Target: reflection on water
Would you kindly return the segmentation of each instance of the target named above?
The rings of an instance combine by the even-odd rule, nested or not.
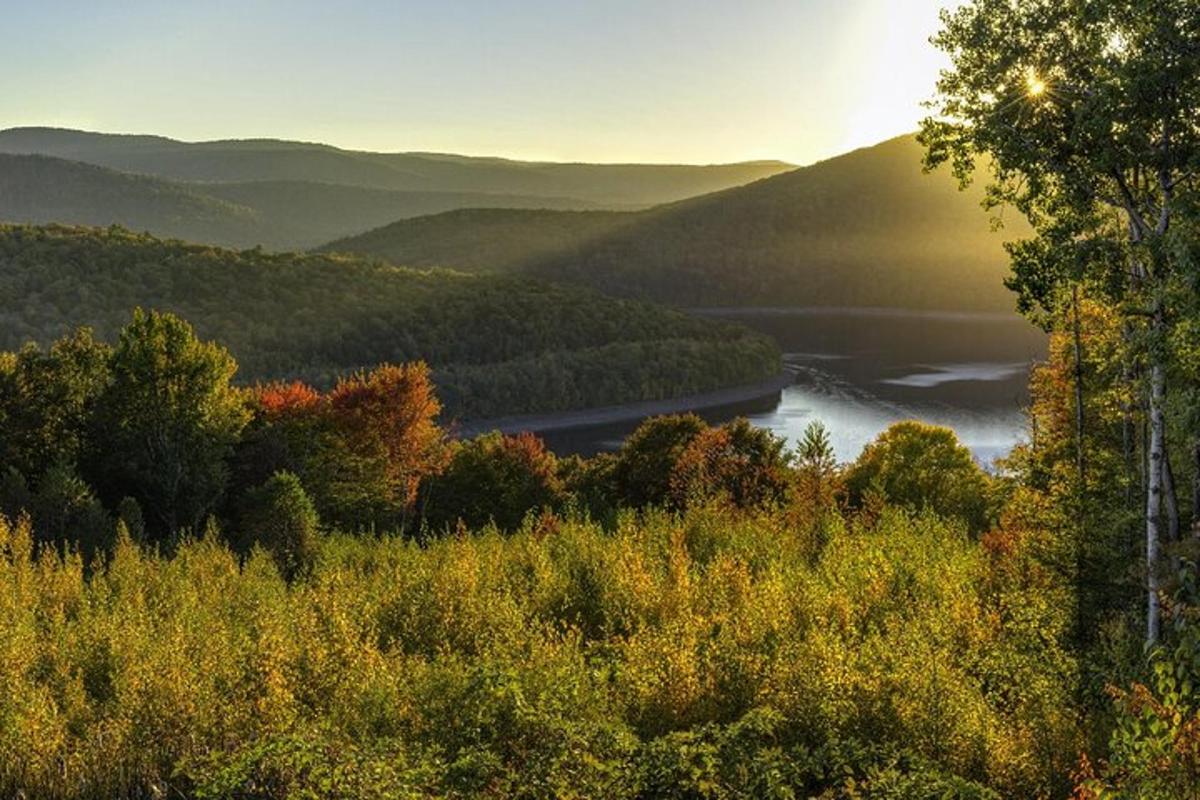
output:
[[[772,335],[788,353],[784,363],[796,382],[778,396],[748,405],[709,410],[701,414],[716,423],[741,415],[795,443],[811,420],[819,420],[827,427],[839,460],[855,459],[864,445],[892,423],[912,418],[952,427],[984,464],[1008,451],[1024,434],[1023,406],[1026,402],[1028,369],[1033,361],[1045,357],[1045,336],[1019,317],[1003,315],[929,314],[875,310],[815,309],[777,310],[715,311],[712,315],[734,320]],[[545,434],[548,444],[560,452],[593,452],[616,447],[634,424]]]
[[[1008,451],[1023,434],[1024,423],[1019,404],[1024,371],[1001,370],[1000,365],[970,364],[954,381],[984,381],[996,383],[1001,396],[1013,397],[1010,404],[962,405],[938,400],[934,390],[953,381],[921,382],[929,373],[915,374],[913,383],[899,379],[882,379],[874,386],[857,386],[836,375],[808,365],[792,362],[788,367],[796,372],[796,384],[784,390],[775,408],[748,417],[754,424],[767,428],[793,442],[799,440],[810,421],[818,420],[826,426],[838,458],[843,461],[855,458],[866,444],[892,423],[909,419],[917,419],[954,428],[961,440],[985,463]],[[915,387],[931,390],[928,398],[898,398],[885,390],[890,386]],[[1000,375],[1005,377],[970,378],[973,374]]]
[[[930,371],[907,375],[897,378],[882,379],[882,383],[900,386],[909,386],[923,388],[928,388],[963,380],[986,381],[1000,381],[1026,373],[1028,364],[1018,362],[1014,364],[986,364],[920,365]]]

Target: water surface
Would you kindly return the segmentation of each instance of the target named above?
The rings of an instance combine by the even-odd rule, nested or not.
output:
[[[1026,435],[1022,410],[1027,401],[1028,370],[1032,363],[1045,357],[1046,336],[1016,315],[919,312],[878,309],[808,309],[713,309],[701,313],[740,322],[775,337],[785,352],[784,363],[795,382],[777,395],[759,401],[699,412],[711,422],[721,422],[742,415],[795,443],[811,420],[819,420],[827,427],[839,459],[852,460],[871,439],[893,422],[916,419],[952,427],[982,463],[989,463]],[[615,448],[636,423],[543,434],[550,446],[560,452],[591,452]]]

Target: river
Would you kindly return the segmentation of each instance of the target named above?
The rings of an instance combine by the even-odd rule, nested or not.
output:
[[[785,352],[784,363],[793,380],[787,387],[751,401],[697,411],[711,422],[722,422],[741,414],[795,443],[814,418],[826,425],[839,460],[853,460],[870,440],[894,421],[917,419],[951,427],[982,463],[990,463],[1024,437],[1029,366],[1046,355],[1046,335],[1015,315],[863,309],[758,309],[697,309],[700,314],[736,321],[773,336]],[[615,448],[637,424],[633,421],[565,430],[545,428],[538,432],[557,453],[590,453]]]

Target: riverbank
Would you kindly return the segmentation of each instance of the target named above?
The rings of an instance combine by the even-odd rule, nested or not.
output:
[[[777,395],[794,382],[794,375],[783,371],[778,375],[758,383],[669,399],[546,414],[520,415],[455,423],[449,427],[460,437],[465,438],[496,430],[509,434],[523,432],[542,433],[584,429],[635,422],[653,416],[705,411],[717,408],[751,402]]]

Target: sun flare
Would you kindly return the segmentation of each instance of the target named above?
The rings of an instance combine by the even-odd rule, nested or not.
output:
[[[1048,89],[1046,82],[1042,79],[1036,71],[1031,68],[1026,72],[1026,90],[1029,96],[1035,98],[1040,97],[1046,93]]]

